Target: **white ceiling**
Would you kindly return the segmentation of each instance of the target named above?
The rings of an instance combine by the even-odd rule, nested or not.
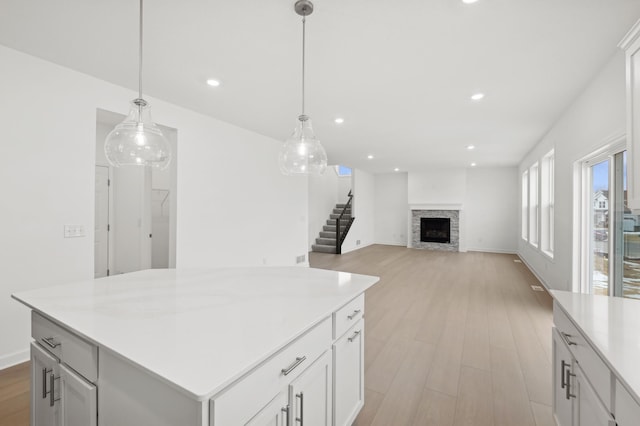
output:
[[[315,0],[315,12],[307,19],[307,107],[317,134],[327,151],[330,163],[341,163],[376,173],[391,172],[394,167],[415,172],[433,166],[467,167],[472,160],[480,166],[516,165],[550,127],[616,51],[616,45],[640,15],[640,0],[481,0],[469,6],[457,0]],[[301,24],[290,0],[148,0],[145,4],[145,93],[284,141],[291,132],[300,111],[300,70]],[[0,0],[0,43],[123,86],[137,90],[137,0]],[[214,90],[204,83],[210,76],[221,80],[222,85]],[[468,97],[479,90],[487,94],[482,102],[472,102]],[[340,115],[346,122],[339,126],[332,121]],[[470,143],[478,147],[472,152],[465,149]],[[128,98],[120,112],[127,112]]]

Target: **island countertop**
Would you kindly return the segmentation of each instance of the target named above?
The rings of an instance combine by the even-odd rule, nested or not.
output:
[[[585,337],[597,352],[602,359],[623,383],[628,390],[632,392],[634,398],[640,403],[640,370],[637,365],[640,360],[640,301],[632,299],[575,293],[564,291],[552,290],[551,294],[556,301],[582,331]]]
[[[377,282],[378,277],[300,267],[250,267],[182,270],[170,269],[148,270],[12,294],[15,299],[99,346],[100,350],[108,350],[149,372],[178,390],[198,400],[209,398],[230,384]]]

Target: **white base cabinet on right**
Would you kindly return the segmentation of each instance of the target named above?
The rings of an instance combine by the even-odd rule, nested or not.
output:
[[[364,404],[364,320],[360,319],[347,333],[336,340],[333,346],[334,368],[334,381],[335,385],[334,396],[334,418],[333,425],[338,426],[351,426]]]

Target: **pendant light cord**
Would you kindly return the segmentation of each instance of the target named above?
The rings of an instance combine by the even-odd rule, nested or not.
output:
[[[140,0],[139,32],[139,99],[142,99],[142,78],[143,56],[143,0]]]
[[[305,36],[306,16],[303,16],[302,23],[302,80],[302,116],[306,115],[305,114],[305,44],[306,40]]]

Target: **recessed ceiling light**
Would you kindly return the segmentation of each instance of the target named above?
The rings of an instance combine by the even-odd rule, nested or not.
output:
[[[368,155],[367,157],[368,159],[372,159],[375,157],[372,155]]]
[[[341,124],[344,123],[344,119],[342,118],[337,118],[333,121],[337,124]]]
[[[220,81],[215,79],[208,79],[206,82],[209,86],[216,87],[220,86]]]
[[[401,169],[398,168],[394,168],[394,171],[397,172]]]
[[[473,145],[469,145],[465,148],[467,148],[467,150],[471,150],[475,149],[475,146]]]
[[[472,4],[477,2],[479,0],[462,0],[463,3],[468,4]]]
[[[472,167],[476,167],[478,165],[474,162],[473,162],[469,165]]]
[[[484,93],[476,93],[471,96],[471,99],[475,101],[478,101],[484,98],[485,97]]]

